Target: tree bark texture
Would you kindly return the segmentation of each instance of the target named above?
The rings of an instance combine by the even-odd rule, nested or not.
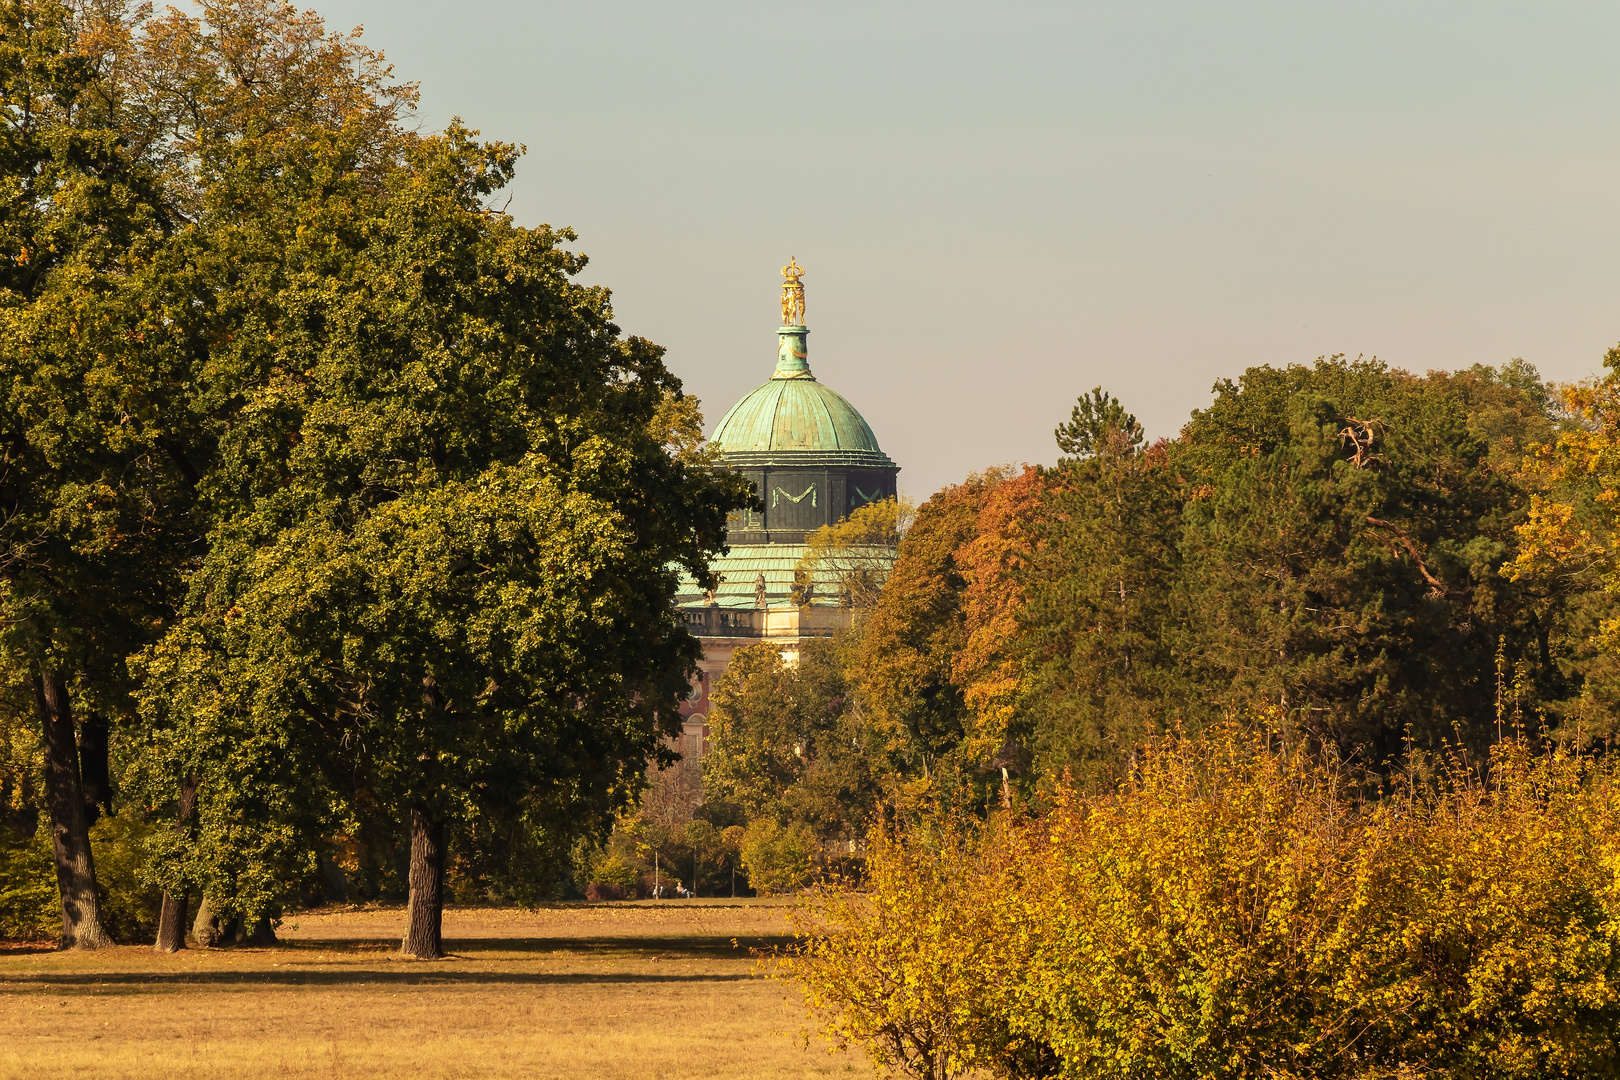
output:
[[[420,959],[436,959],[443,956],[441,931],[442,919],[443,882],[446,851],[444,824],[422,808],[413,808],[411,815],[411,843],[408,884],[409,890],[406,933],[402,943],[402,953]]]
[[[185,948],[186,936],[187,896],[183,890],[177,897],[165,890],[162,897],[155,951],[162,953],[173,953]],[[182,832],[188,830],[195,809],[197,778],[188,774],[182,782],[175,829]]]
[[[46,796],[62,910],[62,949],[99,948],[113,944],[100,919],[92,854],[88,835],[89,823],[81,778],[73,718],[67,688],[55,674],[42,669],[35,679],[36,698],[44,730],[44,765]]]
[[[184,893],[176,896],[165,890],[162,895],[157,933],[154,951],[161,953],[174,953],[186,947],[186,919],[188,907],[188,898]]]
[[[205,895],[200,901],[192,930],[192,938],[199,947],[212,947],[219,939],[219,928],[210,902]]]

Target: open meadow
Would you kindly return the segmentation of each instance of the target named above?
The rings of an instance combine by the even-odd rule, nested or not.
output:
[[[394,908],[303,913],[285,920],[277,947],[190,949],[169,957],[135,945],[96,952],[0,951],[0,1077],[95,1077],[101,1080],[190,1077],[481,1077],[806,1077],[866,1070],[864,1060],[799,1044],[804,1012],[785,986],[759,975],[750,949],[786,940],[785,908],[765,900],[699,900],[567,906],[537,910],[447,909],[444,924],[447,960],[422,962],[398,956],[404,911]]]

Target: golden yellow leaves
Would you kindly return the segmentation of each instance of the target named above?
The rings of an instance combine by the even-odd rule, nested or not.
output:
[[[1615,530],[1620,518],[1620,384],[1613,374],[1598,383],[1564,388],[1564,407],[1575,420],[1552,447],[1541,447],[1527,463],[1525,475],[1539,480],[1553,495],[1533,495],[1526,520],[1516,528],[1521,543],[1516,557],[1501,570],[1510,580],[1596,573],[1611,592],[1620,586],[1620,547]],[[1603,621],[1595,638],[1601,649],[1620,652],[1620,620]]]
[[[1011,1044],[995,1005],[1007,982],[1001,967],[1009,958],[994,951],[996,882],[1001,879],[1003,848],[981,841],[966,822],[945,822],[900,838],[880,829],[869,838],[867,893],[823,890],[816,903],[794,915],[801,948],[778,958],[775,974],[798,981],[810,1006],[824,1017],[823,1031],[839,1049],[853,1044],[864,1048],[875,1063],[915,1077],[939,1080],[991,1065]]]
[[[1612,1033],[1620,1019],[1620,790],[1613,768],[1556,752],[1537,757],[1520,742],[1502,743],[1485,763],[1458,757],[1411,763],[1402,774],[1378,781],[1266,735],[1230,729],[1205,738],[1158,740],[1140,754],[1130,775],[1109,793],[1087,796],[1059,787],[1045,816],[1024,821],[1011,814],[980,830],[946,822],[871,842],[869,894],[823,897],[799,955],[784,964],[821,1015],[825,1033],[913,1076],[946,1077],[977,1069],[1009,1077],[1060,1068],[1068,1076],[1302,1077],[1403,1075],[1572,1076],[1608,1072],[1618,1064]]]

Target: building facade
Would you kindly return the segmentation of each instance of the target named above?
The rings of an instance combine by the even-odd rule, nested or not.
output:
[[[880,448],[873,431],[855,407],[813,375],[809,364],[802,270],[793,259],[783,270],[782,315],[775,369],[767,381],[735,403],[723,416],[710,439],[726,466],[752,480],[761,508],[734,513],[728,525],[729,552],[712,564],[720,583],[711,593],[686,580],[676,601],[689,629],[703,643],[702,673],[682,711],[684,732],[680,749],[689,767],[700,762],[708,741],[707,719],[713,686],[738,647],[763,642],[777,644],[792,658],[803,639],[831,635],[849,623],[852,613],[841,601],[834,580],[812,580],[808,597],[794,594],[795,575],[809,533],[842,520],[861,506],[897,496],[898,466]]]

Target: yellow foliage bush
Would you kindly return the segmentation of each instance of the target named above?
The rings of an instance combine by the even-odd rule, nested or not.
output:
[[[899,836],[883,828],[869,838],[864,892],[823,886],[813,903],[795,912],[801,948],[779,957],[778,974],[800,981],[810,1007],[824,1019],[823,1030],[840,1047],[863,1046],[875,1064],[928,1080],[953,1076],[1042,1052],[1043,1048],[1013,1034],[998,1003],[1012,972],[1007,956],[984,947],[1005,936],[998,924],[998,883],[1006,879],[1011,844],[988,841],[968,822],[954,819]]]
[[[804,823],[792,823],[785,826],[768,817],[750,823],[740,840],[740,860],[751,886],[761,895],[789,894],[809,883],[813,870],[813,862],[817,847],[815,838]]]
[[[1130,777],[1109,793],[1087,796],[1062,787],[1039,818],[1007,814],[984,829],[934,827],[899,837],[876,836],[869,852],[867,895],[829,893],[806,918],[801,951],[783,962],[835,1043],[863,1045],[877,1062],[932,1080],[976,1071],[1007,1077],[1529,1077],[1614,1075],[1620,1068],[1620,789],[1608,764],[1508,741],[1477,766],[1458,758],[1414,764],[1398,781],[1374,784],[1266,735],[1228,729],[1199,739],[1164,739],[1146,747]]]

